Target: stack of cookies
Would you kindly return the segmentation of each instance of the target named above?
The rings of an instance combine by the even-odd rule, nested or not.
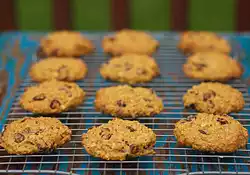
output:
[[[183,70],[186,76],[190,78],[197,79],[201,81],[206,81],[189,89],[183,97],[183,102],[185,107],[194,109],[201,113],[191,116],[176,123],[174,131],[174,134],[181,145],[190,146],[194,149],[204,151],[226,153],[235,151],[246,146],[248,139],[248,131],[237,121],[226,114],[232,112],[237,112],[243,109],[245,102],[242,93],[238,90],[228,85],[220,83],[236,78],[240,78],[243,72],[243,70],[239,62],[229,56],[231,49],[229,42],[214,33],[206,32],[193,32],[184,32],[181,36],[178,47],[185,55],[188,55],[187,61],[183,66]]]

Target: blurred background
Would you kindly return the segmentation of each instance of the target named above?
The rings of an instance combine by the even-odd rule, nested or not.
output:
[[[122,28],[129,28],[156,31],[170,30],[174,31],[189,30],[230,31],[228,32],[241,31],[246,31],[250,30],[250,0],[1,0],[0,9],[0,31],[12,30],[31,31],[48,31],[60,29],[86,30],[91,31],[99,31],[118,30]]]

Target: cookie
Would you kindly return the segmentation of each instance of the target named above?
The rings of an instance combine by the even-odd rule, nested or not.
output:
[[[231,87],[231,86],[219,83],[201,83],[201,84],[193,86],[192,88],[188,90],[186,94],[183,97],[183,102],[185,107],[191,107],[196,109],[197,111],[202,112],[213,114],[226,114],[231,112],[235,112],[239,111],[244,108],[245,101],[244,100],[242,93],[236,89]]]
[[[101,76],[105,79],[109,79],[115,81],[120,81],[118,82],[133,84],[142,82],[146,82],[150,81],[159,74],[160,70],[157,64],[153,58],[145,55],[130,54],[126,54],[118,57],[115,57],[112,59],[107,63],[103,64],[100,69]]]
[[[53,150],[58,147],[63,145],[71,139],[71,130],[57,119],[48,117],[26,117],[21,119],[14,121],[6,126],[2,134],[1,141],[1,146],[10,154],[31,154],[41,152],[47,152]]]
[[[121,86],[116,86],[112,87],[104,88],[99,89],[96,94],[95,106],[98,111],[101,111],[107,114],[111,114],[112,116],[123,117],[130,117],[135,118],[140,117],[153,116],[159,113],[163,110],[163,103],[162,101],[156,94],[152,89],[150,89],[139,87],[134,88],[130,86],[126,85],[119,85]]]
[[[101,158],[107,160],[124,160],[130,157],[134,157],[146,155],[154,153],[153,147],[156,142],[156,136],[154,132],[149,128],[141,124],[137,121],[131,121],[115,118],[107,123],[100,126],[95,126],[82,135],[82,144],[87,152],[92,156]]]
[[[85,63],[81,59],[67,58],[69,57],[62,58],[64,57],[58,58],[54,57],[50,57],[46,59],[44,59],[32,65],[29,74],[32,79],[33,80],[39,82],[46,81],[54,79],[64,81],[74,81],[79,80],[84,78],[87,72],[87,67]]]
[[[215,81],[226,81],[235,78],[240,78],[243,72],[243,69],[240,64],[235,60],[231,58],[231,57],[221,53],[211,52],[199,52],[201,53],[196,53],[189,57],[188,57],[187,61],[183,66],[183,70],[186,75],[187,76],[191,78],[202,80]]]
[[[211,32],[202,32],[186,31],[188,32],[183,32],[180,37],[180,42],[179,40],[178,48],[185,54],[192,54],[198,52],[202,52],[207,51],[224,53],[225,54],[229,54],[231,51],[231,47],[228,41],[224,39],[216,34]]]
[[[46,114],[59,113],[67,110],[70,108],[76,107],[82,103],[84,99],[85,93],[77,84],[53,80],[49,81],[47,81],[37,85],[33,86],[27,88],[21,97],[19,102],[22,108],[23,108],[28,111],[30,111],[34,113]]]
[[[107,36],[103,38],[102,44],[104,52],[107,53],[117,56],[127,53],[131,53],[142,54],[150,55],[154,53],[158,47],[159,46],[159,42],[153,38],[153,37],[146,33],[142,31],[140,31],[124,29],[116,33],[112,36]]]
[[[248,141],[248,133],[247,129],[242,126],[239,122],[235,120],[231,117],[226,115],[217,115],[202,113],[200,113],[194,116],[190,116],[186,119],[182,119],[175,124],[174,134],[178,142],[183,145],[192,147],[193,149],[203,151],[209,152],[228,153],[236,151],[237,149],[245,147]]]
[[[48,57],[79,57],[83,55],[86,55],[94,51],[94,47],[93,43],[79,32],[65,31],[58,31],[49,34],[45,37],[41,39],[40,44],[37,51],[37,56],[41,58]]]

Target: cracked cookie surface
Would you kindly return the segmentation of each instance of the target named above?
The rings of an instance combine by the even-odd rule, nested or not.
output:
[[[57,119],[48,117],[27,117],[14,121],[6,126],[2,134],[1,139],[1,146],[10,154],[30,154],[42,152],[48,152],[54,149],[63,145],[71,139],[71,130]]]
[[[79,105],[83,102],[85,96],[85,92],[75,83],[64,82],[55,80],[50,80],[52,81],[47,81],[40,84],[29,87],[28,87],[22,95],[19,102],[22,108],[23,108],[28,111],[35,113],[45,114],[58,113],[68,110],[69,108],[73,108]]]
[[[146,33],[142,31],[138,31],[134,30],[125,29],[116,33],[112,36],[105,36],[102,42],[103,49],[105,53],[109,53],[115,56],[116,55],[120,55],[128,53],[144,54],[149,55],[156,51],[157,47],[159,46],[159,42],[153,38],[153,37]]]
[[[108,63],[104,63],[100,68],[100,72],[103,78],[121,82],[126,83],[132,84],[151,81],[154,77],[158,76],[160,72],[159,68],[156,62],[153,58],[146,55],[128,54],[112,58]]]
[[[161,99],[157,96],[155,92],[151,89],[144,88],[140,87],[136,87],[134,88],[130,86],[126,85],[119,85],[121,86],[116,86],[104,88],[99,89],[96,94],[95,106],[98,111],[101,111],[108,114],[111,114],[112,116],[127,117],[137,118],[138,117],[153,116],[159,113],[163,110],[163,103]]]
[[[198,111],[201,112],[216,114],[226,114],[231,112],[235,112],[239,111],[244,108],[245,101],[244,100],[242,93],[238,90],[228,85],[223,84],[219,83],[201,83],[201,84],[193,86],[192,88],[188,90],[186,94],[183,97],[183,102],[185,107],[189,107],[194,108]]]
[[[67,31],[57,31],[55,32],[49,33],[47,36],[41,39],[40,44],[37,51],[37,56],[41,58],[53,56],[51,57],[80,57],[80,56],[88,54],[94,51],[94,47],[93,43],[79,32]]]
[[[229,42],[223,38],[214,33],[210,32],[202,32],[186,31],[188,32],[183,32],[180,37],[180,42],[179,40],[178,48],[186,54],[192,54],[198,52],[202,52],[207,51],[224,53],[225,54],[229,54],[231,51],[231,47]]]
[[[248,133],[247,129],[242,126],[238,121],[229,116],[225,115],[216,115],[203,113],[199,113],[199,114],[191,116],[185,119],[182,119],[175,124],[174,134],[178,142],[182,145],[189,146],[196,150],[210,152],[227,153],[236,151],[237,149],[245,147],[248,141]]]
[[[38,62],[33,64],[30,70],[29,74],[32,79],[33,80],[39,82],[50,80],[54,79],[62,81],[74,81],[79,80],[84,78],[87,72],[87,67],[83,60],[65,57],[58,58],[54,57],[49,57],[49,58],[41,60]]]
[[[211,52],[202,52],[200,53],[196,53],[192,55],[188,58],[186,62],[183,66],[183,70],[186,75],[187,76],[191,78],[202,80],[215,81],[226,81],[235,78],[240,78],[243,72],[243,69],[238,61],[233,59],[229,56],[221,53]]]
[[[130,121],[116,118],[111,120],[107,123],[99,126],[95,126],[90,129],[82,135],[82,144],[87,152],[92,156],[101,158],[107,160],[124,160],[130,157],[134,157],[146,155],[150,154],[154,154],[153,146],[155,145],[156,140],[156,136],[154,132],[149,128],[142,124],[137,121]]]

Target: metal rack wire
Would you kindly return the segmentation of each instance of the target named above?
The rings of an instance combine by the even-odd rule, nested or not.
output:
[[[100,64],[108,60],[108,57],[103,54],[100,47],[101,36],[94,36],[93,39],[98,50],[92,55],[83,58],[88,65],[89,71],[87,78],[82,81],[77,82],[87,93],[87,97],[84,103],[76,109],[55,116],[72,129],[72,140],[62,147],[49,154],[21,155],[9,155],[2,149],[0,149],[0,173],[11,174],[20,174],[24,173],[33,174],[98,174],[110,175],[109,174],[147,175],[170,174],[168,175],[181,174],[186,174],[190,175],[195,174],[250,174],[250,151],[248,142],[248,148],[239,150],[232,154],[213,154],[196,151],[189,148],[183,147],[177,144],[173,134],[174,125],[181,117],[196,113],[194,111],[184,109],[182,103],[182,96],[191,85],[198,84],[198,81],[185,78],[182,72],[181,67],[185,61],[185,57],[176,50],[177,37],[173,35],[165,35],[158,38],[160,42],[161,46],[154,56],[160,66],[161,72],[161,76],[148,83],[136,85],[153,88],[163,100],[164,104],[164,111],[160,114],[154,117],[144,117],[139,119],[140,122],[153,129],[157,136],[157,141],[155,147],[156,154],[152,156],[145,156],[123,161],[107,161],[95,158],[87,154],[81,144],[81,134],[94,125],[99,125],[107,122],[111,117],[95,111],[93,104],[95,96],[95,91],[102,87],[117,85],[117,83],[105,81],[100,76],[98,71]],[[241,80],[235,80],[228,83],[242,92],[246,102],[245,108],[241,112],[230,114],[234,117],[249,129],[250,125],[250,118],[248,117],[250,110],[249,106],[250,102],[247,85]],[[24,116],[31,116],[32,113],[22,110],[18,104],[18,99],[23,92],[24,88],[33,84],[28,76],[20,86],[16,93],[15,99],[8,115],[6,122],[8,123]]]

